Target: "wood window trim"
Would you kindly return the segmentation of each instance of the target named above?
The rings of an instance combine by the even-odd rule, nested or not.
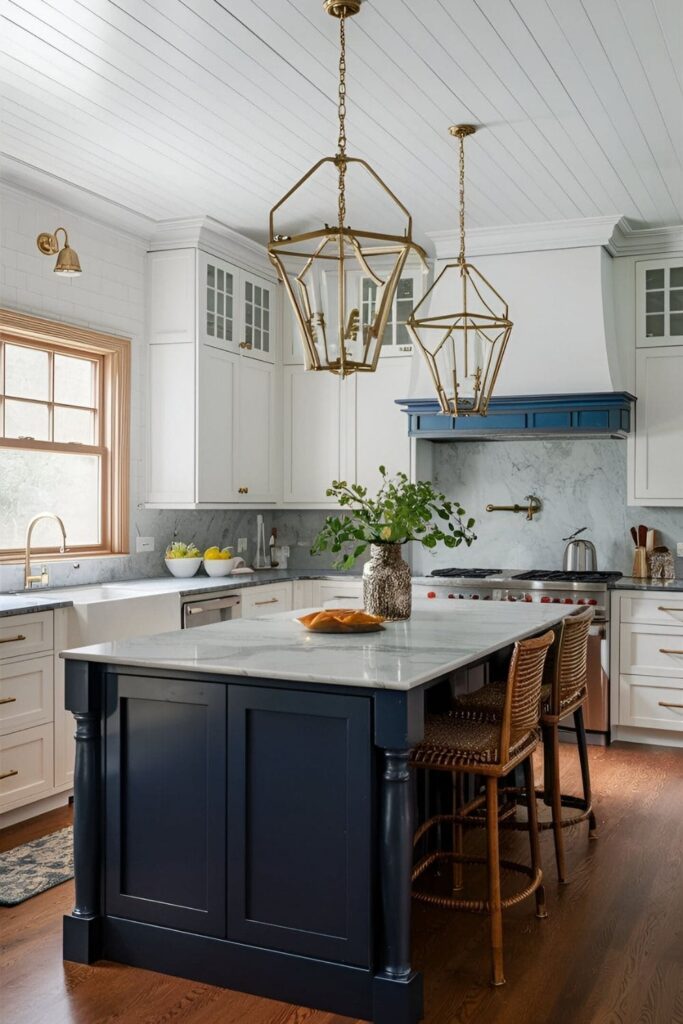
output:
[[[131,340],[127,338],[91,330],[6,309],[0,307],[0,338],[6,342],[17,342],[35,346],[46,345],[63,348],[67,352],[103,356],[101,378],[101,429],[99,433],[102,461],[101,523],[102,527],[102,544],[95,546],[84,547],[69,546],[67,557],[74,555],[79,557],[127,554],[129,547]],[[79,446],[1,438],[0,447],[56,451],[61,447],[71,453],[78,452]],[[0,552],[0,563],[15,563],[23,559],[23,549]],[[35,548],[35,554],[64,560],[65,555],[54,548],[42,549]],[[93,446],[80,446],[92,452]]]

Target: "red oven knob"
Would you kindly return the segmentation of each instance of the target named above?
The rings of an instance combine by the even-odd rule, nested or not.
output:
[[[449,599],[455,599],[455,595],[453,593],[449,593],[448,596]]]
[[[552,599],[548,596],[542,596],[540,599],[541,603],[549,603]]]
[[[556,597],[552,599],[552,603],[560,603],[560,598],[558,597]]]
[[[528,603],[532,602],[533,600],[532,596],[529,594],[525,594],[524,597],[524,601]]]
[[[474,594],[470,596],[472,600],[479,600],[479,596],[478,594]]]
[[[564,599],[564,603],[570,605],[574,603],[572,598],[570,597],[568,597]]]
[[[599,603],[598,602],[596,599],[589,599],[587,603],[590,605],[595,606]]]
[[[586,604],[586,600],[584,598],[580,598],[577,600],[577,604],[581,605],[585,605]]]
[[[433,591],[429,591],[427,594],[427,598],[431,599],[436,598],[437,594]]]

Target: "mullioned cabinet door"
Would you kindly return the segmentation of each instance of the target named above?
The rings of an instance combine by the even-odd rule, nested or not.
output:
[[[108,677],[106,732],[106,914],[211,936],[226,936],[225,828],[226,772],[225,722],[227,689],[223,684],[121,675]]]
[[[373,802],[371,764],[372,750],[370,700],[360,697],[240,685],[229,686],[228,737],[228,938],[258,946],[364,967],[371,963],[371,827]]]

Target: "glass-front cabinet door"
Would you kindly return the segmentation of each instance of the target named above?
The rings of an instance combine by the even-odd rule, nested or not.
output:
[[[239,352],[238,342],[239,326],[238,318],[239,310],[238,294],[239,270],[226,262],[199,250],[198,275],[199,282],[198,293],[199,336],[203,343],[226,351]]]
[[[675,345],[683,345],[683,256],[672,258],[640,262],[636,265],[637,269],[636,280],[637,296],[636,303],[636,339],[638,347],[653,347],[670,344]]]
[[[411,311],[421,296],[423,288],[422,275],[420,271],[407,271],[401,278],[393,300],[391,313],[386,326],[382,340],[381,357],[410,355],[413,345],[405,323]],[[364,328],[370,323],[375,313],[378,289],[376,284],[370,277],[362,277],[360,283],[360,297],[361,323]]]
[[[241,289],[243,314],[241,336],[239,340],[239,348],[242,353],[271,363],[275,361],[274,343],[275,331],[275,284],[267,280],[245,272],[242,277]]]

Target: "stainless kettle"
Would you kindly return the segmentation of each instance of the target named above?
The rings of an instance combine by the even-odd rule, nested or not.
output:
[[[594,572],[598,569],[596,548],[591,541],[581,538],[577,539],[579,535],[589,528],[584,527],[577,530],[569,536],[562,539],[568,542],[565,547],[563,561],[563,570],[575,572]]]

